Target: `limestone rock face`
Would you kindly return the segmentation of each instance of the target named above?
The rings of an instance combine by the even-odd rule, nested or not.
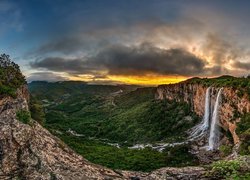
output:
[[[54,136],[35,121],[29,124],[25,124],[19,121],[16,117],[16,112],[19,110],[28,110],[29,94],[26,85],[17,90],[17,98],[5,97],[0,97],[0,180],[15,179],[40,180],[52,180],[56,179],[63,180],[78,180],[99,179],[104,180],[127,179],[153,180],[168,179],[201,179],[205,172],[203,168],[197,167],[175,168],[164,168],[148,173],[112,170],[98,165],[93,164],[74,152],[69,148],[60,140]]]
[[[109,169],[92,164],[75,153],[62,142],[51,134],[39,124],[34,121],[32,124],[24,124],[16,119],[16,112],[21,109],[28,110],[28,104],[29,96],[27,88],[25,86],[17,90],[17,98],[15,99],[8,97],[4,97],[0,99],[0,179],[22,178],[25,179],[73,179],[103,179],[107,178],[118,179],[122,179],[122,176]]]
[[[171,100],[184,101],[190,104],[193,111],[197,114],[202,117],[204,113],[205,99],[205,95],[207,87],[203,85],[199,84],[194,84],[182,82],[184,83],[165,85],[161,85],[157,87],[156,96],[157,99],[167,99]],[[236,122],[240,121],[240,119],[234,116],[237,111],[240,114],[250,112],[250,103],[248,95],[244,93],[240,98],[238,95],[238,91],[230,87],[224,87],[222,93],[222,100],[220,108],[220,124],[223,129],[230,132],[233,138],[235,144],[239,143],[239,138],[235,131],[236,127],[237,127]],[[211,104],[214,104],[219,88],[212,88],[211,93]]]

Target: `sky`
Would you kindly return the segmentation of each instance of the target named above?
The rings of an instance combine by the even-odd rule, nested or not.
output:
[[[51,81],[78,80],[96,84],[129,84],[152,85],[175,83],[193,77],[213,77],[223,75],[244,76],[250,74],[250,1],[246,0],[128,0],[42,0],[0,0],[0,53],[9,54],[13,61],[19,64],[28,81],[42,80]]]

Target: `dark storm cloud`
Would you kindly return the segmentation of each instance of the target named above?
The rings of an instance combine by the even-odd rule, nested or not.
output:
[[[114,27],[107,27],[100,29],[92,29],[91,31],[87,31],[81,27],[78,28],[82,29],[78,32],[72,31],[62,37],[57,38],[53,37],[48,40],[32,53],[39,55],[43,55],[46,53],[54,53],[73,54],[76,52],[83,52],[96,51],[113,44],[123,44],[132,45],[145,42],[151,42],[154,44],[162,43],[167,41],[169,46],[171,46],[173,42],[176,44],[176,42],[186,43],[190,41],[197,33],[203,30],[203,26],[201,22],[194,19],[186,19],[179,22],[174,22],[168,23],[161,21],[155,21],[139,22],[136,24],[130,26],[124,27],[121,25],[117,25]]]
[[[95,55],[91,57],[75,59],[55,58],[46,58],[39,61],[32,62],[30,65],[34,68],[42,68],[54,71],[63,72],[73,73],[77,74],[86,74],[91,73],[102,70],[106,70],[111,75],[142,75],[148,73],[152,73],[166,75],[184,75],[188,76],[197,75],[203,73],[204,71],[205,62],[201,59],[183,49],[161,49],[145,42],[143,45],[130,47],[121,45],[112,46],[105,48]]]
[[[30,64],[32,68],[48,69],[49,70],[59,72],[67,72],[73,74],[85,73],[89,73],[93,68],[89,64],[89,62],[81,59],[67,59],[59,57],[48,57],[39,61],[31,62]]]
[[[53,81],[51,82],[60,81],[64,81],[69,79],[64,77],[63,77],[52,72],[35,72],[37,73],[33,73],[28,76],[27,80],[28,82],[37,81]]]
[[[250,63],[248,62],[240,62],[238,61],[234,63],[234,67],[240,69],[246,70],[250,70]]]
[[[143,44],[137,47],[115,46],[106,49],[97,54],[98,55],[92,59],[95,64],[101,64],[109,70],[109,74],[116,75],[135,75],[147,73],[147,72],[168,75],[172,75],[176,74],[183,75],[189,75],[198,74],[202,72],[204,67],[204,62],[192,54],[182,49],[170,49],[166,50],[155,47],[149,44]]]

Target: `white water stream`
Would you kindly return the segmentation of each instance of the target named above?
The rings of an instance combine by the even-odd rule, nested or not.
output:
[[[219,112],[220,108],[221,96],[222,88],[221,88],[218,93],[217,96],[212,117],[212,119],[211,123],[209,139],[208,150],[213,150],[218,148],[219,139],[220,135],[219,134],[220,132],[218,124],[219,120]]]
[[[190,134],[189,139],[196,139],[203,136],[204,135],[205,135],[209,127],[210,110],[211,109],[210,104],[210,100],[211,94],[210,96],[211,87],[210,87],[206,89],[205,105],[204,116],[202,122],[194,127],[194,128],[191,129],[191,136]]]

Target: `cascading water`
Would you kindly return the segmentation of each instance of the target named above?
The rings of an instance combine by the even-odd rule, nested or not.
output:
[[[212,117],[211,126],[210,130],[209,141],[208,150],[213,150],[218,148],[219,136],[220,136],[219,133],[220,133],[218,124],[219,118],[219,112],[221,97],[222,88],[221,88],[218,93],[217,96]]]
[[[207,131],[209,127],[210,110],[210,95],[211,87],[209,87],[209,89],[208,87],[206,91],[205,106],[205,110],[203,119],[201,123],[197,125],[192,129],[191,134],[189,138],[190,139],[195,139],[203,136]]]
[[[206,89],[205,102],[205,107],[204,114],[202,122],[197,125],[191,129],[191,132],[189,137],[186,141],[174,143],[161,143],[153,145],[151,144],[145,144],[147,145],[141,144],[137,144],[131,147],[128,148],[133,149],[142,149],[146,147],[150,147],[159,151],[161,151],[165,149],[165,147],[172,147],[180,145],[189,143],[207,135],[208,130],[210,125],[210,130],[208,142],[208,146],[203,147],[208,150],[214,150],[218,148],[218,146],[220,138],[220,133],[218,124],[219,120],[219,114],[222,90],[223,88],[219,89],[219,91],[217,95],[215,103],[214,108],[211,107],[211,87],[210,87]],[[211,115],[211,109],[215,109],[213,111],[212,117],[210,117]],[[210,120],[211,118],[211,122],[210,124]]]

